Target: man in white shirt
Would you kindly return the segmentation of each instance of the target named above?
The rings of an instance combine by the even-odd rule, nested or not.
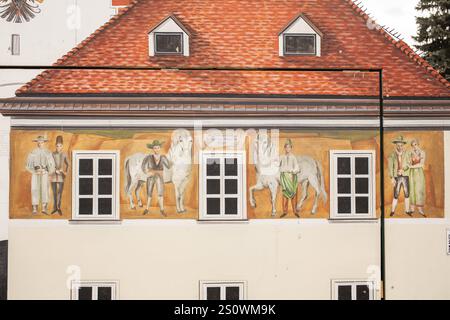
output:
[[[280,181],[282,189],[283,197],[283,213],[281,216],[281,218],[285,217],[288,213],[290,200],[292,207],[294,213],[296,217],[300,217],[296,207],[297,203],[298,178],[299,168],[298,162],[296,156],[292,152],[293,145],[291,139],[288,139],[285,143],[284,148],[285,154],[280,157]]]

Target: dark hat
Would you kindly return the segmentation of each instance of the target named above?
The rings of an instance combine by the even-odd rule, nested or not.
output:
[[[284,146],[286,147],[288,144],[292,149],[293,145],[292,140],[289,138],[288,138],[285,143]]]
[[[156,146],[160,146],[161,147],[164,143],[164,141],[154,140],[152,143],[148,144],[147,143],[147,148],[151,149]]]
[[[63,137],[61,136],[57,136],[56,139],[56,144],[63,144]]]

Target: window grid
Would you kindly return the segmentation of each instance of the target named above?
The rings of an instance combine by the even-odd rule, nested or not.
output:
[[[201,281],[200,284],[201,297],[200,295],[201,300],[208,300],[207,292],[208,288],[219,288],[220,290],[220,300],[227,300],[226,297],[226,292],[227,288],[236,287],[240,288],[239,289],[239,300],[244,300],[245,298],[245,282],[241,281],[231,282],[216,281],[218,282]]]
[[[73,220],[107,220],[118,219],[118,211],[120,207],[118,203],[119,199],[117,193],[119,189],[117,185],[119,180],[115,176],[121,171],[117,168],[119,161],[119,151],[114,151],[100,152],[102,151],[90,152],[74,151],[73,179],[75,192],[73,196]],[[79,207],[79,199],[92,199],[92,214],[80,214]],[[92,194],[88,195],[80,195],[80,179],[92,179]],[[93,164],[92,174],[90,175],[79,174],[80,160],[92,160]],[[112,162],[111,175],[99,174],[99,162],[103,159],[111,160]],[[99,183],[102,178],[111,179],[111,194],[99,194]],[[100,199],[111,199],[111,214],[100,214],[98,203]]]
[[[201,169],[200,184],[201,188],[200,195],[200,219],[205,220],[241,220],[246,218],[245,213],[245,200],[246,198],[243,189],[246,183],[244,171],[245,163],[245,156],[244,152],[223,153],[215,152],[204,152],[201,156]],[[207,171],[208,159],[219,159],[220,168],[220,172],[218,176],[208,176]],[[230,158],[237,159],[237,175],[233,175],[227,176],[225,170],[226,159]],[[219,199],[220,203],[220,214],[207,214],[207,203],[208,199]],[[207,188],[208,180],[220,180],[220,190],[219,194],[207,194]],[[226,199],[237,199],[237,214],[225,214],[226,207],[225,206]],[[237,180],[237,192],[234,194],[225,194],[227,180]]]
[[[345,286],[351,287],[351,300],[358,300],[357,294],[357,290],[358,286],[367,286],[369,290],[369,300],[375,300],[375,285],[374,281],[365,281],[345,280],[333,280],[332,283],[332,288],[333,292],[332,297],[333,300],[339,300],[339,289],[342,287],[347,287]]]
[[[330,151],[331,157],[330,168],[331,188],[332,199],[331,208],[331,218],[336,219],[354,219],[373,218],[375,214],[375,151],[358,151],[352,150],[350,151]],[[356,159],[360,158],[364,158],[368,159],[368,174],[356,174]],[[350,198],[350,213],[338,213],[338,203],[339,199],[345,197]],[[368,200],[368,213],[357,213],[356,206],[356,200],[358,197],[362,198],[366,197]],[[368,193],[357,193],[356,188],[356,182],[358,178],[368,179]],[[339,173],[338,160],[344,158],[350,158],[350,173]],[[338,185],[339,179],[350,179],[350,193],[338,193]]]
[[[92,300],[98,300],[98,292],[99,288],[111,288],[111,300],[118,300],[118,281],[73,281],[72,284],[71,296],[71,300],[79,300],[79,288],[92,288]]]

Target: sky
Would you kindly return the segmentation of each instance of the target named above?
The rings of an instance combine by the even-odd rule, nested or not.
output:
[[[416,42],[412,39],[412,36],[416,35],[417,28],[415,20],[415,16],[419,15],[415,8],[419,0],[361,0],[363,6],[367,8],[369,13],[375,18],[378,24],[388,26],[395,29],[403,35],[405,41],[412,47]]]

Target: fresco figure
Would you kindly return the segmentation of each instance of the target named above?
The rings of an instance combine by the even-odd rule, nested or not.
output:
[[[62,217],[61,203],[64,186],[65,179],[68,171],[69,163],[67,155],[63,150],[63,136],[57,136],[56,141],[56,150],[52,154],[55,166],[55,170],[50,176],[51,180],[51,184],[53,195],[53,210],[51,213],[52,215],[57,212]]]
[[[401,194],[402,190],[404,195],[405,201],[405,213],[410,216],[412,215],[410,208],[410,180],[409,176],[410,164],[409,153],[407,152],[405,147],[407,142],[402,135],[392,141],[392,143],[395,145],[394,150],[391,154],[388,159],[388,166],[389,174],[394,190],[394,197],[390,215],[392,218],[395,214],[396,209],[398,205],[398,200]]]
[[[280,183],[280,158],[278,150],[278,145],[271,139],[267,133],[259,132],[253,144],[253,161],[256,171],[256,184],[249,188],[249,199],[250,205],[255,209],[257,205],[254,195],[255,191],[260,191],[266,188],[270,190],[272,210],[272,217],[276,217],[276,200],[278,192],[278,187]],[[297,215],[300,212],[308,196],[309,185],[313,188],[315,193],[313,206],[311,212],[313,215],[317,212],[319,199],[322,198],[325,204],[327,201],[327,193],[325,190],[324,178],[320,164],[314,159],[308,156],[295,156],[298,166],[298,170],[296,174],[298,183],[302,186],[302,195],[296,206]]]
[[[149,209],[151,205],[151,200],[154,188],[156,184],[156,186],[159,206],[161,215],[166,216],[164,209],[164,181],[163,176],[164,166],[168,169],[172,166],[169,161],[165,155],[161,155],[161,146],[165,143],[158,140],[154,140],[151,144],[147,144],[147,147],[153,151],[153,154],[147,155],[144,159],[142,163],[142,170],[147,176],[147,206],[143,214],[146,215],[149,213]]]
[[[298,182],[298,178],[299,166],[296,157],[292,153],[292,149],[293,147],[291,139],[288,139],[285,143],[284,148],[285,154],[280,157],[280,182],[282,190],[283,198],[283,212],[281,218],[285,217],[288,213],[289,207],[289,202],[291,202],[293,212],[296,217],[300,217],[297,210],[297,200]]]
[[[190,132],[184,129],[178,129],[173,131],[171,144],[167,158],[172,167],[168,168],[164,167],[163,173],[164,183],[174,183],[176,207],[178,213],[182,213],[186,212],[184,204],[184,197],[187,186],[191,176],[192,168],[192,154],[193,140]],[[140,193],[142,186],[147,180],[147,175],[144,173],[142,164],[147,155],[143,153],[137,153],[128,157],[125,161],[124,169],[125,175],[125,192],[129,199],[130,207],[133,211],[136,208],[134,201],[133,192],[139,207],[143,207]]]
[[[410,152],[409,178],[410,188],[410,193],[411,213],[414,213],[417,208],[420,215],[426,217],[424,212],[425,198],[425,192],[426,184],[424,170],[426,154],[420,147],[418,139],[413,139],[411,143],[412,150]]]
[[[43,136],[39,136],[32,141],[37,143],[37,147],[27,156],[26,169],[32,174],[31,185],[32,211],[33,215],[37,214],[39,205],[41,205],[41,212],[46,215],[48,215],[49,185],[49,174],[53,173],[55,169],[55,163],[51,152],[45,147],[45,143],[49,140]]]

